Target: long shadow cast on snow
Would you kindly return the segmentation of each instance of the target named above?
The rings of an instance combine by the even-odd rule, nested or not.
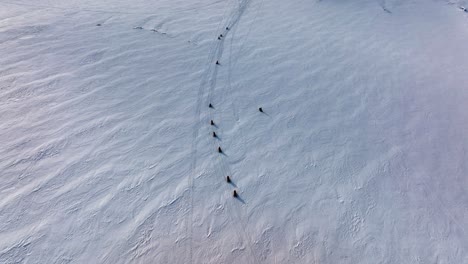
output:
[[[237,197],[235,197],[233,198],[239,201],[243,204],[246,204],[245,200],[238,194]]]
[[[232,180],[231,178],[231,181],[227,184],[229,184],[235,188],[239,188],[238,187]]]
[[[267,113],[264,111],[260,113],[263,114],[271,118],[271,116]]]

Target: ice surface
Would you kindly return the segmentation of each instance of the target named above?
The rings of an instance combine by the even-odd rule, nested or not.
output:
[[[0,2],[0,263],[250,263],[407,264],[422,263],[455,264],[468,263],[468,106],[468,13],[461,11],[467,1],[377,0],[342,1],[338,0],[160,0],[154,1],[92,0],[20,0]],[[229,174],[233,182],[229,184],[224,178]],[[235,188],[240,197],[231,197]]]

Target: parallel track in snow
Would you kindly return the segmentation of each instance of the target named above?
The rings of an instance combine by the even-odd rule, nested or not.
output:
[[[193,157],[191,166],[192,172],[189,178],[190,198],[190,220],[188,225],[189,231],[189,255],[190,263],[193,263],[193,219],[194,183],[193,178],[196,173],[197,159],[197,139],[202,125],[209,125],[209,120],[214,120],[214,109],[210,109],[207,116],[203,119],[202,114],[201,107],[208,107],[208,104],[213,103],[214,96],[217,86],[216,84],[219,66],[215,64],[223,56],[225,41],[230,31],[235,29],[252,0],[240,0],[236,8],[235,6],[226,17],[226,11],[225,12],[223,18],[218,26],[216,39],[214,45],[210,50],[207,61],[208,65],[207,69],[203,75],[198,92],[196,109],[195,113],[196,119],[196,124],[193,133],[193,141],[191,152]],[[254,263],[259,263],[258,256],[256,255],[251,242],[245,230],[245,223],[241,214],[240,216],[239,208],[233,208],[228,211],[235,211],[235,221],[238,225],[238,238],[246,242]],[[217,170],[218,174],[224,176],[233,174],[225,155],[218,157],[219,166]],[[214,152],[218,145],[216,141],[212,140],[211,148]],[[238,113],[234,110],[234,114],[238,120]],[[224,35],[219,39],[217,39],[220,34]],[[229,59],[229,64],[231,67],[231,59]],[[222,180],[220,176],[219,180]]]

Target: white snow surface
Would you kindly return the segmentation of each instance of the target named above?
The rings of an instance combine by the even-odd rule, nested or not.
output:
[[[0,263],[198,263],[433,264],[468,264],[468,12],[461,10],[467,1],[419,0],[131,0],[1,0],[0,11]],[[235,188],[240,197],[231,196]],[[224,180],[230,174],[231,185]]]

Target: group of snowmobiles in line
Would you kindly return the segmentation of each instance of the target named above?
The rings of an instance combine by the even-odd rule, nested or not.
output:
[[[232,183],[231,176],[227,175],[225,178],[226,182],[228,183]],[[233,190],[233,192],[232,194],[234,198],[238,198],[238,194],[237,190]],[[224,153],[221,147],[219,145],[217,151],[219,154],[223,154]],[[214,130],[212,133],[212,135],[214,138],[218,138],[218,136]],[[210,120],[210,125],[212,126],[216,126],[215,122],[212,120]],[[263,108],[261,107],[257,109],[259,112],[264,113]],[[214,109],[213,105],[210,102],[209,107],[209,108]]]
[[[229,184],[231,184],[232,183],[231,176],[230,177],[229,175],[225,177],[226,182]],[[233,190],[232,196],[235,198],[238,198],[239,196],[237,190]],[[219,154],[223,154],[224,153],[221,147],[219,145],[217,151]],[[214,127],[216,127],[216,125],[214,121],[212,120],[210,120],[210,125]],[[214,130],[212,133],[212,135],[214,138],[218,138],[218,136]],[[218,40],[221,40],[224,36],[225,35],[221,34],[218,36]],[[261,107],[257,109],[259,112],[264,113],[263,108]],[[209,108],[214,109],[212,103],[209,103]],[[217,65],[221,65],[218,59],[215,63]],[[228,26],[224,29],[227,31],[231,30],[230,29]]]
[[[221,34],[218,36],[218,40],[221,40],[224,36],[225,35]],[[218,65],[220,65],[219,61],[217,60],[215,64]],[[226,27],[225,30],[228,31],[231,29],[228,27]]]

